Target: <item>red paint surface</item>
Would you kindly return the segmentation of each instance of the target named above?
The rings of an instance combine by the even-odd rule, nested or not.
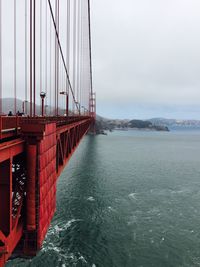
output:
[[[0,117],[0,131],[1,135],[0,154],[0,267],[2,267],[15,250],[20,255],[25,255],[34,256],[41,247],[44,239],[47,232],[56,208],[56,183],[57,179],[81,140],[88,131],[94,121],[94,117],[84,116],[78,117],[42,117],[34,118],[12,117]],[[8,131],[13,140],[7,141]]]

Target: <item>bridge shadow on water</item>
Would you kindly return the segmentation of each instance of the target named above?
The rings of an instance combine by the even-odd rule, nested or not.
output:
[[[65,253],[65,264],[75,264],[75,266],[91,266],[94,264],[99,267],[103,257],[104,259],[104,264],[107,260],[107,266],[113,266],[107,256],[107,241],[106,236],[102,234],[104,226],[104,214],[109,204],[108,203],[109,196],[106,196],[102,180],[101,149],[99,145],[99,137],[91,136],[86,136],[65,170],[58,183],[57,200],[57,211],[53,223],[54,233],[59,234],[56,238],[50,235],[47,238],[47,242],[54,242],[63,256]]]
[[[31,260],[18,259],[8,263],[7,267],[11,266],[22,267],[38,267],[42,266],[55,267],[76,266],[80,267],[115,266],[123,266],[124,259],[120,252],[121,246],[116,235],[115,223],[120,221],[115,212],[111,212],[111,204],[113,195],[110,191],[114,188],[110,178],[110,174],[106,167],[106,155],[110,149],[107,144],[102,148],[102,140],[103,136],[88,136],[85,137],[72,157],[69,163],[58,180],[57,191],[57,210],[41,250],[36,257]]]

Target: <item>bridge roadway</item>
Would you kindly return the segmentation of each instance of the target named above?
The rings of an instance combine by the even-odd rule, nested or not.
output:
[[[89,116],[53,117],[19,117],[15,116],[11,117],[5,116],[0,116],[0,267],[4,266],[7,260],[11,257],[13,253],[20,256],[35,256],[38,250],[40,250],[56,208],[56,183],[59,176],[83,137],[95,123],[93,114]]]

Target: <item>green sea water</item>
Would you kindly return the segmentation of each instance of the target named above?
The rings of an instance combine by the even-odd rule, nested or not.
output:
[[[193,267],[200,266],[200,131],[182,131],[160,132],[136,131],[117,131],[106,136],[86,136],[75,153],[59,179],[57,191],[57,210],[42,249],[34,259],[30,260],[18,259],[9,262],[6,266],[27,267],[41,266],[48,267],[82,266],[99,267]]]

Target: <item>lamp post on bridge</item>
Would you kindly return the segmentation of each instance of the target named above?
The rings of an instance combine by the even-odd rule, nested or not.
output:
[[[60,93],[61,95],[65,95],[66,97],[66,115],[68,118],[69,114],[69,97],[67,92],[65,91],[61,91]]]
[[[45,92],[41,92],[40,95],[42,102],[42,118],[44,115],[44,100],[46,96],[46,93]]]

